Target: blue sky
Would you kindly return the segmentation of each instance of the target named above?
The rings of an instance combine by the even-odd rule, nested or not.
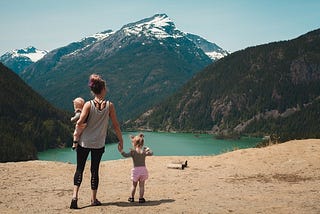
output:
[[[91,35],[108,29],[119,30],[123,25],[146,18],[158,13],[166,13],[173,21],[178,29],[199,35],[227,50],[233,52],[247,47],[276,41],[293,39],[312,30],[320,28],[320,0],[314,0],[185,0],[69,0],[0,0],[0,56],[9,50],[24,48],[31,45],[44,50],[52,50]]]

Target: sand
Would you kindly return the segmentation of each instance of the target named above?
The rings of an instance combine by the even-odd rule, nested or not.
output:
[[[102,206],[96,207],[90,206],[90,162],[87,162],[83,181],[80,191],[78,206],[82,209],[74,210],[69,209],[72,193],[75,165],[66,163],[42,161],[32,161],[13,163],[0,163],[0,213],[144,213],[281,213],[296,214],[307,213],[320,213],[320,139],[315,139],[291,141],[263,148],[254,148],[234,151],[215,156],[204,156],[172,157],[154,156],[146,158],[150,176],[146,184],[145,198],[147,202],[143,204],[127,202],[131,186],[130,171],[132,164],[131,159],[124,159],[113,161],[105,161],[101,163],[100,174],[100,184],[97,198],[102,202]],[[183,170],[166,168],[171,162],[188,160],[188,167]]]

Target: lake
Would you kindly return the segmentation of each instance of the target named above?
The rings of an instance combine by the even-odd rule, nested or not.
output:
[[[215,155],[235,150],[236,149],[251,148],[256,146],[261,140],[261,138],[242,137],[240,140],[222,139],[215,139],[213,135],[205,134],[179,133],[148,132],[147,132],[143,132],[145,136],[145,146],[149,146],[156,156],[194,156]],[[65,148],[61,149],[51,149],[43,152],[39,152],[38,155],[39,160],[55,161],[64,162],[76,163],[76,152],[71,150],[71,148]],[[108,144],[105,149],[105,153],[103,155],[102,160],[115,160],[123,158],[117,150],[117,144]],[[128,152],[131,147],[130,135],[137,135],[139,132],[123,132],[124,146],[124,150]]]

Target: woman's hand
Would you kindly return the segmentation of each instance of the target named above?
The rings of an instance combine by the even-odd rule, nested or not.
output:
[[[123,144],[124,143],[120,142],[118,144],[118,150],[121,154],[123,150]]]

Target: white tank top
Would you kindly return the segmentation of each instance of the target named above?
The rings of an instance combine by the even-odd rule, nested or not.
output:
[[[90,103],[91,105],[86,127],[80,137],[79,142],[80,145],[85,148],[92,148],[97,149],[102,148],[105,146],[105,142],[106,138],[109,119],[109,108],[110,104],[109,101],[106,101],[106,106],[104,109],[100,110],[96,108],[93,101],[91,99]]]

